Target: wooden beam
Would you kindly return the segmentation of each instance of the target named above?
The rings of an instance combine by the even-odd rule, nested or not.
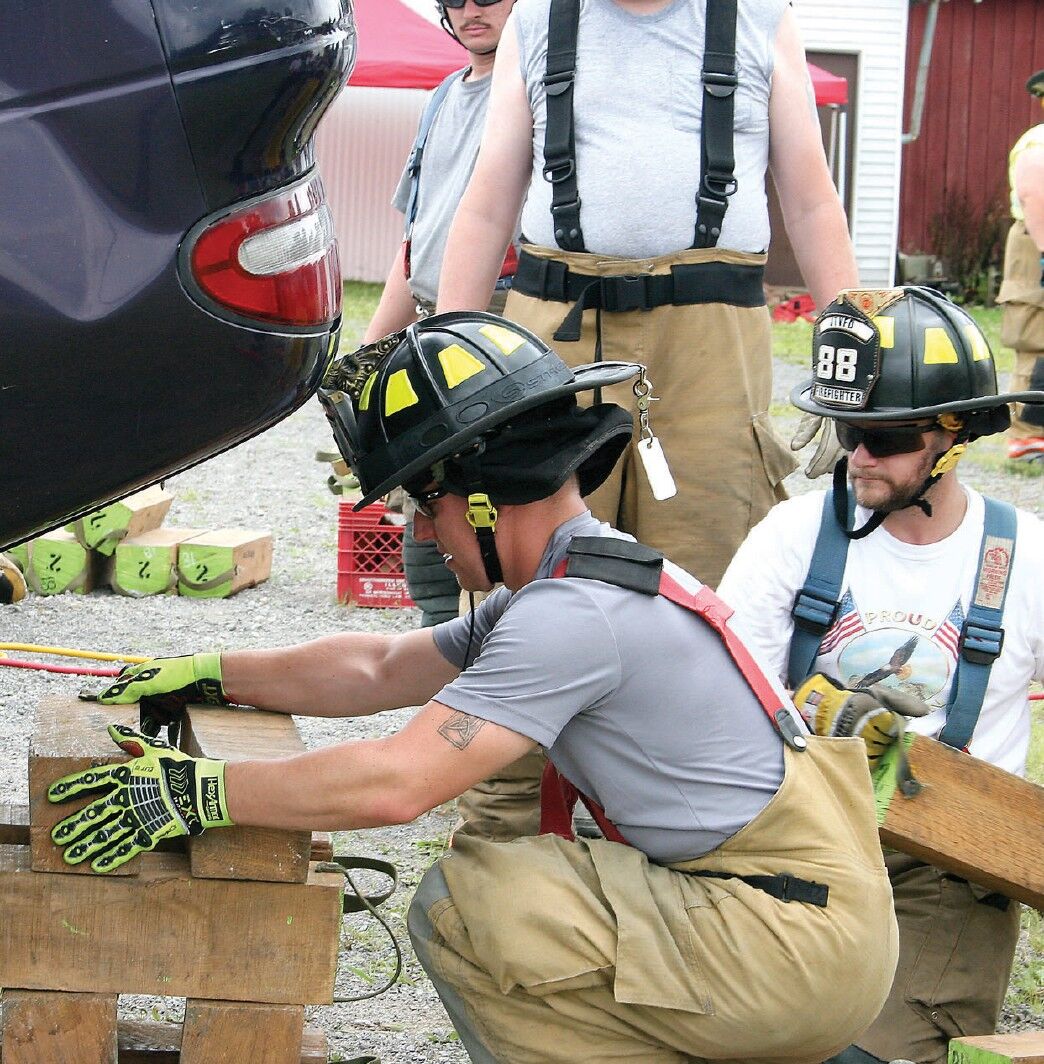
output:
[[[949,1043],[948,1064],[1044,1064],[1044,1030],[1027,1030],[1009,1034],[956,1038]]]
[[[47,790],[51,783],[67,774],[110,763],[124,762],[130,759],[109,737],[106,727],[111,723],[121,723],[138,728],[138,706],[104,706],[67,695],[42,700],[36,708],[29,752],[30,840],[33,870],[70,874],[92,874],[88,861],[75,866],[64,863],[61,850],[51,841],[50,830],[57,822],[93,800],[89,797],[54,805],[48,801]],[[131,862],[112,873],[132,877],[138,873],[135,863]]]
[[[186,1006],[180,1064],[241,1064],[245,1061],[264,1061],[268,1064],[298,1064],[301,1056],[304,1021],[304,1007],[300,1005],[265,1005],[188,999]]]
[[[294,1004],[331,1003],[336,971],[341,914],[343,876],[312,871],[305,885],[191,878],[184,855],[152,853],[135,858],[140,874],[122,879],[106,876],[65,876],[31,871],[29,851],[24,847],[0,846],[0,986],[110,993],[132,993]]]
[[[2,1064],[117,1064],[117,994],[80,993],[72,994],[37,990],[3,989]]]
[[[29,811],[28,806],[6,803],[0,803],[0,845],[29,845]]]
[[[907,754],[912,772],[922,789],[910,798],[897,789],[891,794],[883,793],[878,779],[878,818],[881,843],[1043,911],[1044,907],[1044,788],[926,737],[907,735]],[[893,747],[885,767],[894,771],[895,759]]]
[[[119,1024],[118,1034],[119,1046],[119,1064],[179,1064],[182,1035],[182,1028],[180,1024],[151,1021],[138,1021],[122,1020]],[[327,1064],[328,1052],[326,1034],[315,1027],[304,1027],[299,1064]],[[256,1056],[255,1060],[268,1059]]]
[[[188,840],[192,875],[203,878],[241,879],[283,882],[303,882],[307,875],[311,845],[311,832],[236,826],[229,829],[208,832]],[[302,753],[306,748],[292,718],[286,714],[243,709],[222,709],[211,707],[193,706],[188,709],[181,742],[183,750],[193,755],[224,760],[270,760]]]

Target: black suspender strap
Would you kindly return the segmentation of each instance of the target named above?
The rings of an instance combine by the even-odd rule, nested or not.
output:
[[[544,150],[544,177],[552,186],[551,211],[555,238],[559,247],[569,251],[583,252],[585,248],[580,222],[580,201],[577,182],[574,133],[573,102],[580,0],[551,0],[548,28],[547,63],[544,81],[546,100],[546,116]]]
[[[735,94],[738,81],[736,73],[736,42],[737,0],[707,0],[705,17],[706,25],[702,78],[704,87],[701,126],[701,177],[697,195],[697,209],[694,248],[716,247],[730,196],[736,191],[734,148],[734,114]]]

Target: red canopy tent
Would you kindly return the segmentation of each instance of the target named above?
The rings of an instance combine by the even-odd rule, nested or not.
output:
[[[349,82],[352,86],[431,89],[450,72],[466,64],[467,52],[437,26],[398,0],[353,0],[358,32],[358,53],[355,68]],[[817,105],[847,103],[847,81],[809,63]]]

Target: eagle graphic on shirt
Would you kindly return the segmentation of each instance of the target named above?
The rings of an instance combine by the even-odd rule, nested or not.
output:
[[[818,655],[836,655],[836,678],[848,688],[864,689],[877,682],[896,687],[940,707],[957,664],[960,636],[965,617],[960,601],[956,602],[947,616],[940,620],[915,611],[892,610],[861,611],[849,589],[842,598],[834,621],[821,640]]]

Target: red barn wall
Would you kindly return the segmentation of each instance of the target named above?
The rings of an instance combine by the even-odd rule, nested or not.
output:
[[[1007,154],[1015,140],[1028,127],[1044,120],[1041,105],[1024,90],[1027,77],[1044,66],[1044,0],[948,0],[940,4],[919,139],[903,146],[900,198],[899,249],[907,254],[929,250],[928,223],[948,197],[963,192],[975,210],[982,210],[994,203],[1007,200]],[[904,130],[909,130],[916,75],[928,4],[911,3],[905,81]]]

